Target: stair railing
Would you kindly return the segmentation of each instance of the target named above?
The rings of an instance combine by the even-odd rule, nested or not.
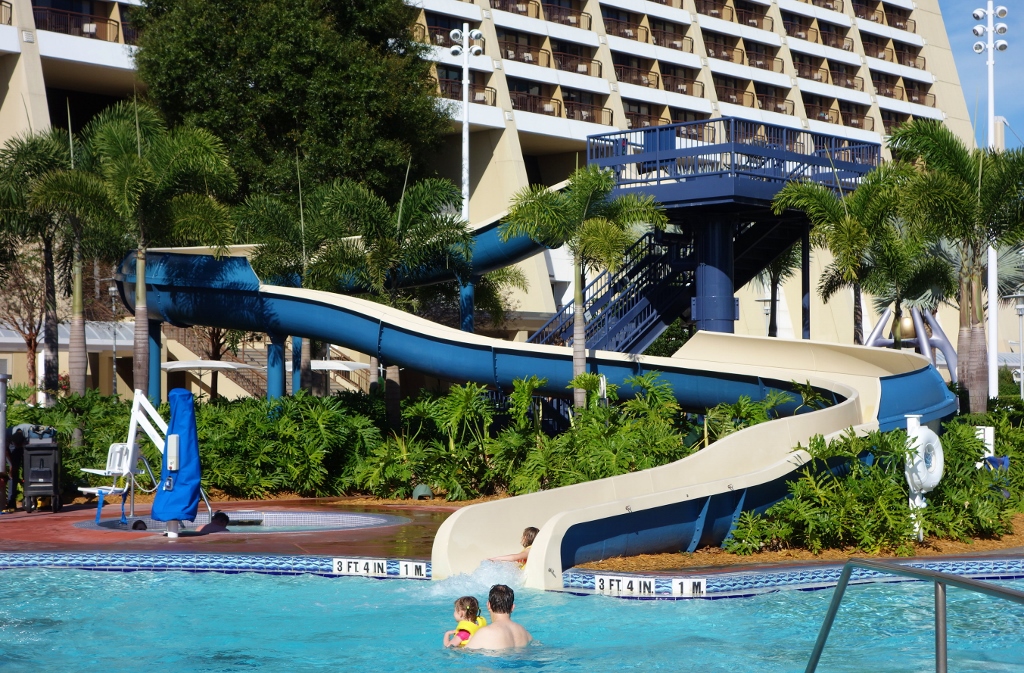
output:
[[[848,586],[854,567],[920,580],[930,581],[934,584],[935,600],[934,609],[935,631],[935,668],[937,673],[947,673],[946,586],[952,586],[1024,605],[1024,592],[948,573],[916,568],[896,563],[862,559],[851,559],[844,566],[808,663],[805,672],[811,673],[815,672],[835,618]]]

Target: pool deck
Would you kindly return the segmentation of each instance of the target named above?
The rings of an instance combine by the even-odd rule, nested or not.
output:
[[[455,508],[446,506],[346,505],[344,499],[303,499],[296,500],[215,502],[213,507],[227,512],[241,510],[300,510],[310,512],[371,512],[401,516],[410,520],[408,524],[355,530],[250,534],[237,532],[169,539],[157,533],[79,528],[75,524],[95,519],[95,504],[71,504],[55,515],[47,511],[28,513],[21,511],[0,515],[0,552],[17,552],[104,551],[177,553],[298,554],[419,559],[429,560],[433,538],[440,524]],[[120,504],[109,500],[103,511],[103,520],[120,517]],[[148,514],[150,505],[136,504],[136,515]]]

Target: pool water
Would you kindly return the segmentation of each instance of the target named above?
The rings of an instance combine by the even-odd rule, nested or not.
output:
[[[501,657],[443,650],[442,632],[453,627],[452,601],[468,593],[483,600],[490,585],[501,581],[518,587],[518,571],[489,563],[477,573],[441,582],[178,572],[99,572],[64,570],[10,570],[0,573],[5,589],[0,608],[0,671],[71,670],[81,673],[120,671],[271,671],[288,673],[358,671],[597,671],[802,672],[833,591],[783,591],[751,598],[722,600],[642,601],[517,590],[515,617],[532,631],[536,645]],[[934,670],[931,584],[901,583],[850,587],[818,670],[825,672],[916,672]],[[1024,608],[949,588],[948,597],[950,670],[962,673],[1024,670]],[[1024,580],[1006,584],[1024,588]]]

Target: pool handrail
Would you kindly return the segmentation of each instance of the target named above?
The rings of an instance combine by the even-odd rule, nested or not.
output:
[[[864,559],[850,559],[844,566],[810,658],[804,673],[815,673],[822,653],[854,568],[861,568],[921,580],[931,580],[935,587],[935,656],[937,673],[947,673],[946,622],[946,584],[1024,605],[1024,592],[948,573],[911,567],[896,563]]]

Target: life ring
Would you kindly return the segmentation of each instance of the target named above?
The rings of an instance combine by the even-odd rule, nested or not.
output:
[[[920,493],[926,493],[934,489],[942,479],[944,468],[944,458],[941,442],[937,434],[926,426],[920,426],[914,433],[908,435],[908,442],[911,446],[909,455],[906,464],[905,473],[908,483],[913,490]]]

